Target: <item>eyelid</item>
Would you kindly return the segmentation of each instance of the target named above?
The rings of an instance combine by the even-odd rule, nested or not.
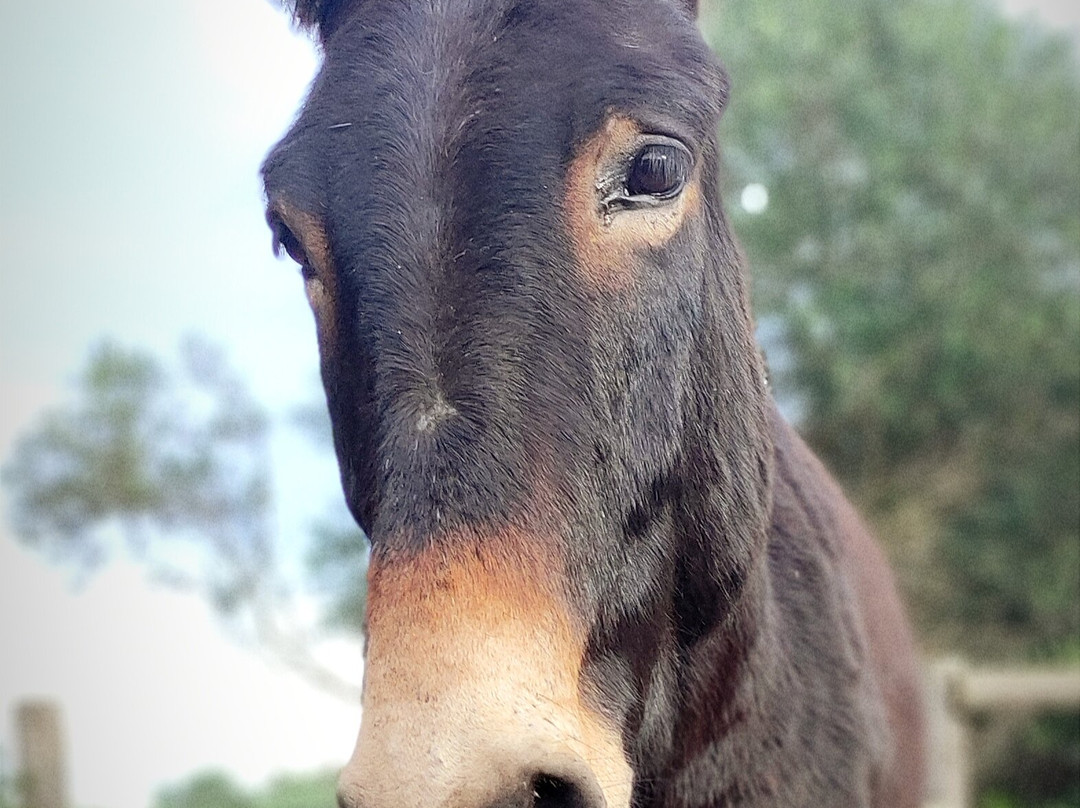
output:
[[[267,207],[265,214],[265,220],[271,232],[272,244],[272,249],[275,257],[281,257],[282,247],[282,230],[286,228],[283,218],[278,210],[276,205],[271,205]]]
[[[644,132],[633,139],[627,148],[621,150],[613,156],[601,171],[597,181],[597,188],[602,208],[607,208],[616,203],[632,199],[636,201],[648,202],[649,198],[632,197],[625,193],[625,181],[627,172],[637,157],[645,148],[655,145],[668,145],[685,151],[690,159],[691,172],[697,162],[697,155],[688,143],[679,138],[653,132]],[[661,204],[670,200],[655,200]]]
[[[635,139],[636,148],[634,152],[635,154],[639,152],[647,146],[654,145],[669,145],[684,150],[691,158],[696,160],[695,152],[691,144],[681,138],[657,132],[646,132]]]
[[[600,173],[601,182],[626,169],[637,155],[646,147],[652,145],[670,145],[683,150],[689,154],[692,163],[696,163],[696,155],[694,151],[687,143],[680,139],[657,133],[643,133],[633,138],[627,146],[610,156],[603,166]]]
[[[307,272],[311,270],[309,258],[302,242],[293,229],[286,224],[283,217],[275,211],[271,211],[267,216],[268,223],[271,229],[273,242],[272,246],[275,257],[280,258],[283,252],[291,259],[301,266],[302,272],[306,278]]]

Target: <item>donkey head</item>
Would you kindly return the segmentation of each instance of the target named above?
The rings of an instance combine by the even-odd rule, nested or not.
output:
[[[692,9],[673,0],[311,0],[297,3],[297,17],[320,35],[325,62],[294,125],[264,164],[269,221],[278,244],[299,263],[318,330],[322,370],[347,502],[371,541],[362,727],[354,756],[342,777],[342,803],[359,808],[627,807],[670,757],[681,699],[679,667],[689,648],[730,609],[765,524],[769,449],[764,422],[765,395],[736,255],[718,200],[715,128],[726,93],[725,79],[694,26]]]

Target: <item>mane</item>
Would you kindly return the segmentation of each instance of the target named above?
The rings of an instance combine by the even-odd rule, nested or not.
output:
[[[347,10],[355,4],[355,0],[282,0],[282,5],[290,12],[299,26],[305,30],[316,32],[323,41],[329,38],[342,20]],[[697,17],[699,0],[677,0],[677,4],[683,7],[692,19]]]

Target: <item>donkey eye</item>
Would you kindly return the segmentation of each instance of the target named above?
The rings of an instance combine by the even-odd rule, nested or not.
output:
[[[280,226],[276,235],[278,245],[289,257],[303,268],[308,266],[309,262],[306,254],[299,240],[292,231],[283,225]]]
[[[279,256],[282,250],[295,262],[299,265],[301,275],[305,281],[315,278],[316,274],[298,237],[278,218],[274,217],[271,221],[271,226],[274,240],[273,247],[275,256]]]
[[[647,196],[662,200],[671,199],[680,193],[688,181],[692,162],[690,152],[682,145],[672,142],[647,144],[636,154],[629,166],[626,179],[626,192],[629,197]]]

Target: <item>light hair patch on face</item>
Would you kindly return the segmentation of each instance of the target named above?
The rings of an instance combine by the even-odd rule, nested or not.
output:
[[[643,130],[636,122],[624,116],[614,115],[606,120],[599,130],[584,142],[569,167],[564,200],[564,211],[568,232],[579,269],[591,287],[609,292],[625,289],[633,283],[638,254],[644,249],[660,247],[677,233],[689,213],[697,209],[700,203],[699,175],[696,169],[682,192],[668,203],[646,207],[609,210],[601,197],[606,173],[615,165],[627,163],[642,143]]]
[[[335,352],[337,337],[337,282],[325,227],[319,218],[282,201],[275,201],[269,211],[284,224],[300,243],[307,260],[304,270],[304,287],[306,296],[315,318],[319,348],[324,360]]]
[[[571,617],[570,607],[558,590],[559,564],[545,548],[545,539],[511,529],[496,536],[456,535],[409,558],[373,560],[369,572],[367,646],[362,723],[356,751],[342,779],[342,792],[358,805],[481,806],[506,796],[508,788],[526,788],[529,777],[544,772],[560,777],[590,772],[608,808],[629,808],[633,776],[623,751],[620,732],[582,701],[579,683],[586,634]]]

